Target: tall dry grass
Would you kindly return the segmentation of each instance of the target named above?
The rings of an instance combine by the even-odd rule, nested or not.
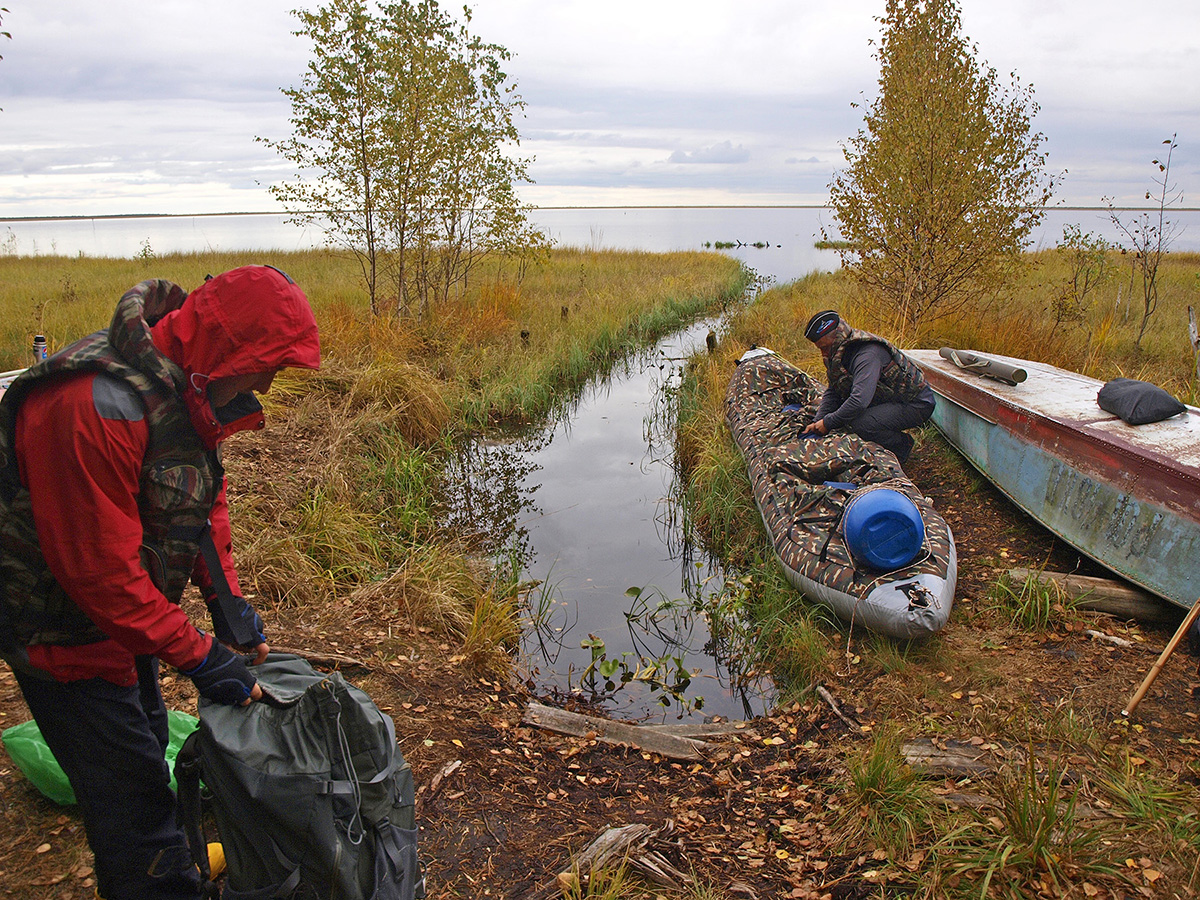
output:
[[[851,664],[860,671],[905,671],[904,696],[885,735],[849,763],[845,826],[853,846],[874,849],[891,890],[915,896],[955,897],[1073,895],[1087,879],[1120,896],[1123,878],[1112,861],[1142,855],[1150,845],[1184,871],[1187,891],[1196,887],[1197,818],[1176,804],[1195,801],[1195,790],[1144,786],[1134,789],[1130,778],[1106,778],[1112,806],[1121,811],[1124,830],[1118,833],[1083,816],[1080,789],[1051,764],[1045,772],[1018,770],[992,786],[999,805],[980,815],[951,812],[929,800],[900,761],[896,747],[903,734],[943,727],[931,718],[904,712],[907,697],[937,698],[936,689],[924,685],[955,669],[972,671],[986,684],[989,663],[977,653],[977,644],[938,637],[918,649],[888,641],[852,641],[844,629],[784,585],[751,494],[744,463],[725,425],[724,396],[735,360],[752,345],[769,347],[824,381],[824,367],[818,352],[802,335],[807,319],[820,309],[835,308],[852,323],[910,348],[952,346],[1043,361],[1104,379],[1122,375],[1154,381],[1186,401],[1196,403],[1196,372],[1188,335],[1187,306],[1200,306],[1200,255],[1172,253],[1160,265],[1160,303],[1140,348],[1136,346],[1141,307],[1130,303],[1129,261],[1115,253],[1108,258],[1114,273],[1080,304],[1078,317],[1055,317],[1056,305],[1071,273],[1063,254],[1047,251],[1029,256],[1029,267],[1001,296],[981,298],[970,308],[909,333],[844,273],[818,274],[766,292],[731,318],[715,352],[692,358],[679,393],[677,451],[687,496],[687,522],[693,537],[727,564],[726,573],[746,589],[756,652],[785,693],[810,699],[812,685],[834,682]],[[1001,737],[1021,728],[1033,729],[1030,740],[1053,741],[1095,758],[1099,772],[1120,772],[1120,750],[1077,722],[1028,715],[991,723]],[[1036,597],[1029,610],[977,608],[970,615],[1003,617],[1005,627],[1036,632],[1054,625],[1054,601]]]
[[[0,371],[28,365],[33,333],[45,334],[53,351],[109,323],[115,302],[128,287],[146,278],[164,278],[194,289],[205,276],[250,263],[269,263],[289,273],[304,288],[314,307],[322,337],[322,369],[315,373],[283,373],[264,399],[270,428],[263,435],[238,435],[228,453],[236,552],[244,589],[281,615],[362,609],[399,622],[457,635],[476,664],[494,671],[516,628],[515,582],[479,565],[465,541],[443,528],[444,463],[456,444],[490,423],[539,421],[621,354],[679,326],[690,317],[741,296],[747,277],[735,260],[715,254],[654,254],[559,250],[517,282],[506,276],[501,261],[485,265],[469,288],[422,319],[373,318],[353,259],[332,251],[177,254],[135,260],[0,256]]]

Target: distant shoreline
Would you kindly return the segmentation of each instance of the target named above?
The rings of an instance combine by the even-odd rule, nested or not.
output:
[[[292,214],[285,211],[236,211],[230,212],[182,213],[130,213],[82,215],[36,216],[0,216],[0,222],[53,222],[146,219],[173,219],[266,216],[286,216]],[[723,204],[683,205],[651,204],[647,205],[592,205],[570,206],[537,206],[533,210],[553,211],[596,210],[726,209],[730,210],[751,209],[832,209],[826,204]],[[1045,211],[1082,211],[1107,212],[1110,207],[1102,206],[1048,206]],[[1118,212],[1151,212],[1156,210],[1151,207],[1112,207]],[[1190,212],[1200,212],[1200,207],[1175,207],[1170,209],[1169,213]]]

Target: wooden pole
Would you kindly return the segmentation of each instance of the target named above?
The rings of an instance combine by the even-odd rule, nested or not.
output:
[[[1163,667],[1167,660],[1187,633],[1190,627],[1200,614],[1200,598],[1192,606],[1179,627],[1121,714],[1127,717],[1135,710]]]

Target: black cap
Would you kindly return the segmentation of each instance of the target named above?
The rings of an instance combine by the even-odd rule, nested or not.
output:
[[[841,320],[837,312],[830,310],[824,310],[813,315],[806,326],[804,334],[807,339],[814,342],[834,329],[840,324]]]

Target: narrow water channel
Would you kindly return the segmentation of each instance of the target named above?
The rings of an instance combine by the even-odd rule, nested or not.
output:
[[[722,586],[721,571],[685,543],[674,488],[672,391],[678,384],[684,358],[704,346],[708,333],[719,324],[709,319],[669,336],[651,350],[619,363],[609,375],[594,381],[552,427],[535,435],[477,445],[458,476],[467,488],[458,509],[464,519],[487,529],[493,542],[531,585],[525,594],[526,624],[521,647],[524,673],[537,693],[561,699],[569,694],[631,721],[718,716],[737,720],[761,713],[769,702],[770,683],[742,675],[711,635],[698,603]]]

